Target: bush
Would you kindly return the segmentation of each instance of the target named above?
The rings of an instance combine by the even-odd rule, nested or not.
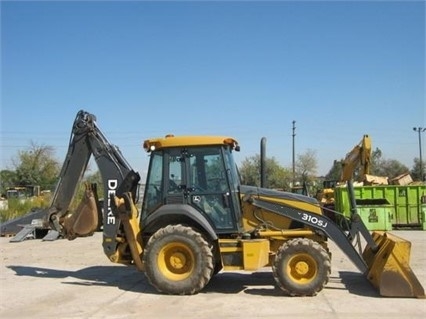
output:
[[[0,223],[2,223],[25,215],[32,211],[35,208],[45,208],[49,206],[50,200],[50,196],[41,196],[25,199],[12,198],[8,200],[8,209],[0,209]]]

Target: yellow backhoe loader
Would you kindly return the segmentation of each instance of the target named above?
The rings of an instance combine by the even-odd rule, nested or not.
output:
[[[343,229],[323,214],[322,207],[316,199],[302,195],[251,186],[241,185],[233,153],[240,150],[235,138],[224,136],[168,136],[145,140],[143,146],[150,158],[141,211],[137,209],[137,196],[140,177],[130,166],[116,147],[109,143],[98,127],[95,116],[81,110],[74,121],[69,148],[52,204],[46,215],[52,230],[64,238],[72,239],[93,234],[98,225],[99,214],[93,190],[88,186],[83,202],[75,212],[69,211],[69,204],[81,179],[91,155],[96,161],[104,182],[105,198],[102,219],[104,252],[111,262],[132,265],[145,273],[150,283],[160,292],[168,294],[189,295],[201,291],[218,271],[253,270],[270,266],[277,286],[290,296],[313,296],[322,290],[329,280],[331,268],[331,254],[328,248],[328,240],[332,240],[383,295],[393,297],[425,297],[424,290],[409,266],[410,243],[387,233],[370,234],[355,211],[351,219],[347,219],[347,227]],[[366,239],[367,245],[361,254],[352,244],[360,234]]]

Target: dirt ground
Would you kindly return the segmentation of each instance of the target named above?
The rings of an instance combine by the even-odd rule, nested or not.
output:
[[[143,273],[137,272],[134,268],[110,263],[103,253],[101,244],[102,234],[97,232],[94,236],[87,238],[80,238],[73,241],[61,240],[45,242],[38,239],[28,240],[18,243],[9,243],[10,238],[0,237],[1,264],[0,283],[0,318],[144,318],[288,318],[319,318],[323,319],[348,318],[426,318],[426,299],[381,297],[366,279],[335,246],[330,245],[333,256],[331,278],[326,288],[314,297],[286,297],[276,288],[269,268],[250,273],[240,272],[220,273],[214,277],[203,291],[194,296],[172,296],[159,294],[149,285]],[[426,288],[426,231],[393,231],[391,232],[412,242],[411,257],[411,267],[422,285]]]

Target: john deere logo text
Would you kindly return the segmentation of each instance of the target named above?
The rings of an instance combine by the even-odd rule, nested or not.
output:
[[[107,213],[107,217],[106,224],[110,225],[111,224],[115,224],[115,217],[112,211],[111,206],[111,195],[115,196],[118,183],[116,179],[110,179],[112,180],[108,180],[108,193],[107,206],[108,204]]]

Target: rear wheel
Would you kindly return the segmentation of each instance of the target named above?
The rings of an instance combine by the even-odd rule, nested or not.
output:
[[[197,293],[208,283],[212,276],[214,267],[213,256],[212,251],[208,243],[201,234],[190,227],[179,225],[169,225],[155,232],[148,242],[143,255],[143,259],[145,267],[145,272],[150,283],[160,292],[171,294],[179,294],[184,295]]]
[[[287,241],[283,244],[278,251],[273,266],[273,272],[274,278],[280,288],[286,293],[292,296],[313,296],[323,289],[328,282],[331,270],[331,265],[330,256],[324,248],[318,243],[312,240],[305,238],[298,238]]]

